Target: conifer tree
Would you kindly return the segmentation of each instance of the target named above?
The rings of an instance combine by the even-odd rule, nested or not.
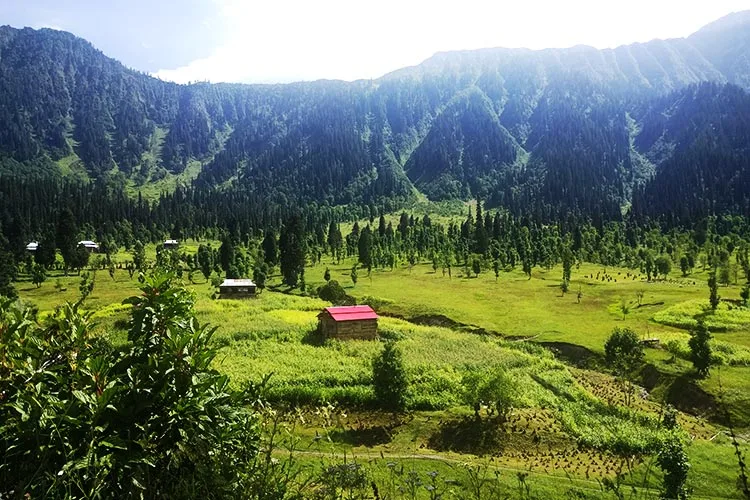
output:
[[[286,220],[281,229],[279,244],[280,256],[280,264],[282,277],[285,284],[291,287],[296,287],[304,271],[305,259],[307,248],[303,224],[301,217],[295,214]]]

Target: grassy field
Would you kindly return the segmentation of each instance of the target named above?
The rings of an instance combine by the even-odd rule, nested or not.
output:
[[[522,496],[526,483],[533,498],[615,498],[603,490],[602,481],[621,478],[623,491],[636,486],[642,497],[656,497],[660,478],[648,449],[663,436],[657,422],[665,399],[684,410],[679,416],[692,466],[689,483],[696,498],[742,498],[735,486],[737,464],[721,423],[720,397],[739,426],[750,425],[750,334],[743,309],[723,304],[714,318],[714,349],[721,364],[706,381],[693,380],[684,353],[691,317],[701,311],[708,294],[705,273],[649,283],[626,270],[585,264],[574,270],[569,293],[562,295],[559,287],[560,269],[534,270],[530,280],[519,271],[466,277],[455,267],[450,278],[426,264],[361,274],[355,287],[349,277],[352,260],[335,265],[325,256],[321,264],[306,268],[308,291],[322,284],[326,266],[351,295],[378,306],[381,336],[396,340],[402,350],[409,380],[408,413],[397,416],[374,410],[370,360],[382,349],[379,341],[319,342],[314,334],[317,313],[328,303],[313,297],[288,294],[275,275],[264,293],[250,300],[215,300],[213,288],[200,277],[194,286],[198,319],[219,327],[214,341],[221,350],[215,364],[238,386],[272,373],[266,396],[280,410],[288,433],[282,442],[296,442],[296,464],[308,470],[354,458],[382,488],[416,488],[416,498],[435,498],[430,493],[466,491],[484,475],[510,497]],[[642,382],[650,394],[626,408],[619,384],[600,369],[604,340],[616,326],[628,326],[645,338],[658,338],[665,348],[648,350]],[[462,381],[468,373],[503,367],[518,388],[518,402],[508,421],[503,424],[485,414],[480,425],[462,398]],[[101,333],[120,343],[128,313],[121,300],[137,292],[137,281],[118,269],[113,281],[105,271],[97,272],[96,287],[86,303]],[[53,275],[39,288],[27,282],[16,284],[22,298],[36,304],[44,315],[64,300],[77,298],[79,277]],[[721,287],[722,298],[738,299],[739,286]],[[190,241],[182,248],[194,253],[198,243]]]

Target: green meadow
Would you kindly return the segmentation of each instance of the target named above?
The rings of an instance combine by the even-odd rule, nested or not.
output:
[[[741,286],[721,286],[720,295],[726,301],[706,320],[713,333],[714,367],[706,380],[694,379],[687,356],[687,330],[708,305],[707,273],[699,270],[684,278],[673,272],[667,280],[649,282],[629,269],[583,264],[573,270],[569,291],[564,295],[559,288],[561,268],[534,269],[530,279],[520,271],[501,272],[497,280],[491,269],[465,277],[463,268],[454,267],[450,277],[426,263],[360,273],[356,286],[349,277],[354,261],[334,262],[326,255],[321,262],[305,269],[306,291],[286,289],[275,274],[256,298],[240,300],[215,299],[215,289],[198,273],[186,286],[194,291],[197,319],[217,327],[214,341],[219,350],[214,367],[230,376],[235,387],[269,378],[264,393],[285,431],[278,437],[273,453],[280,458],[289,457],[288,447],[294,447],[294,468],[316,470],[347,460],[361,465],[371,479],[405,498],[455,498],[477,485],[501,497],[552,498],[618,498],[613,488],[637,498],[658,498],[661,477],[652,452],[666,431],[659,424],[665,403],[675,405],[691,464],[689,484],[695,498],[743,498],[736,486],[737,462],[727,431],[727,410],[746,454],[750,414],[750,313],[736,303]],[[379,337],[396,341],[402,351],[409,382],[406,413],[396,415],[378,410],[372,386],[372,360],[382,349],[381,341],[320,341],[315,333],[319,311],[330,304],[314,296],[326,269],[358,302],[371,304],[379,311]],[[646,362],[638,381],[644,390],[627,406],[621,386],[603,367],[603,345],[613,328],[624,326],[634,329],[642,339],[658,339],[658,347],[647,349]],[[121,301],[137,292],[137,278],[118,268],[113,280],[106,271],[97,271],[95,287],[83,306],[92,312],[97,331],[115,343],[123,342],[128,309]],[[465,378],[471,374],[500,367],[511,376],[517,392],[516,405],[505,423],[493,418],[483,409],[479,422],[463,397]],[[78,298],[79,276],[54,273],[39,288],[24,280],[16,284],[22,298],[36,305],[43,316],[62,302]],[[181,251],[195,253],[198,243],[190,241]],[[118,263],[129,259],[124,252],[114,258]]]

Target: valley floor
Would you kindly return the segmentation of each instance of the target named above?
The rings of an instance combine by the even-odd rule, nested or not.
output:
[[[726,426],[725,409],[729,411],[745,454],[750,423],[750,324],[741,308],[727,309],[716,316],[714,346],[722,361],[705,381],[692,378],[690,365],[680,354],[688,337],[684,324],[708,296],[705,272],[651,283],[629,270],[585,264],[574,270],[569,293],[562,295],[558,285],[561,269],[535,270],[530,280],[518,271],[465,277],[462,269],[454,269],[450,278],[426,265],[362,272],[355,286],[349,277],[353,261],[336,264],[326,259],[306,269],[307,291],[321,286],[326,266],[351,296],[374,306],[380,315],[380,335],[395,340],[402,350],[410,384],[407,398],[410,411],[396,415],[374,410],[371,361],[382,345],[372,341],[316,341],[316,314],[329,303],[288,290],[274,276],[264,292],[252,300],[218,300],[202,276],[194,286],[198,318],[219,327],[215,339],[221,350],[215,365],[238,386],[272,373],[266,392],[277,419],[273,456],[289,460],[289,447],[294,448],[292,466],[304,472],[345,462],[363,464],[384,498],[400,497],[435,498],[438,492],[450,497],[478,485],[487,493],[494,483],[506,496],[537,498],[616,498],[613,487],[628,497],[657,498],[661,477],[649,447],[661,436],[659,421],[665,401],[677,407],[691,463],[689,484],[695,498],[742,498],[736,484],[738,470]],[[626,406],[622,386],[602,368],[603,344],[613,327],[632,327],[642,338],[659,339],[660,348],[649,349],[639,384],[646,390]],[[499,366],[511,374],[520,394],[517,404],[505,423],[483,410],[478,420],[462,398],[462,381],[467,373]],[[137,290],[137,282],[119,269],[112,280],[105,271],[97,272],[96,287],[86,303],[101,333],[116,343],[125,341],[123,323],[128,309],[120,302]],[[39,288],[27,283],[17,284],[22,298],[36,304],[44,315],[57,304],[77,297],[78,276],[53,276]],[[724,299],[738,298],[739,287],[731,285],[720,290]]]

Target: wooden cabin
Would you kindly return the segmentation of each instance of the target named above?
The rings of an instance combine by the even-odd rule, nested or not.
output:
[[[256,294],[256,285],[251,279],[225,279],[219,287],[220,291],[220,298],[235,298],[254,297]]]
[[[179,241],[175,239],[166,239],[163,244],[163,248],[168,249],[175,249],[179,247]]]
[[[377,325],[378,317],[374,310],[369,306],[365,305],[358,305],[354,306],[327,307],[318,315],[319,323],[319,331],[323,338],[353,339],[370,340],[377,338]]]

